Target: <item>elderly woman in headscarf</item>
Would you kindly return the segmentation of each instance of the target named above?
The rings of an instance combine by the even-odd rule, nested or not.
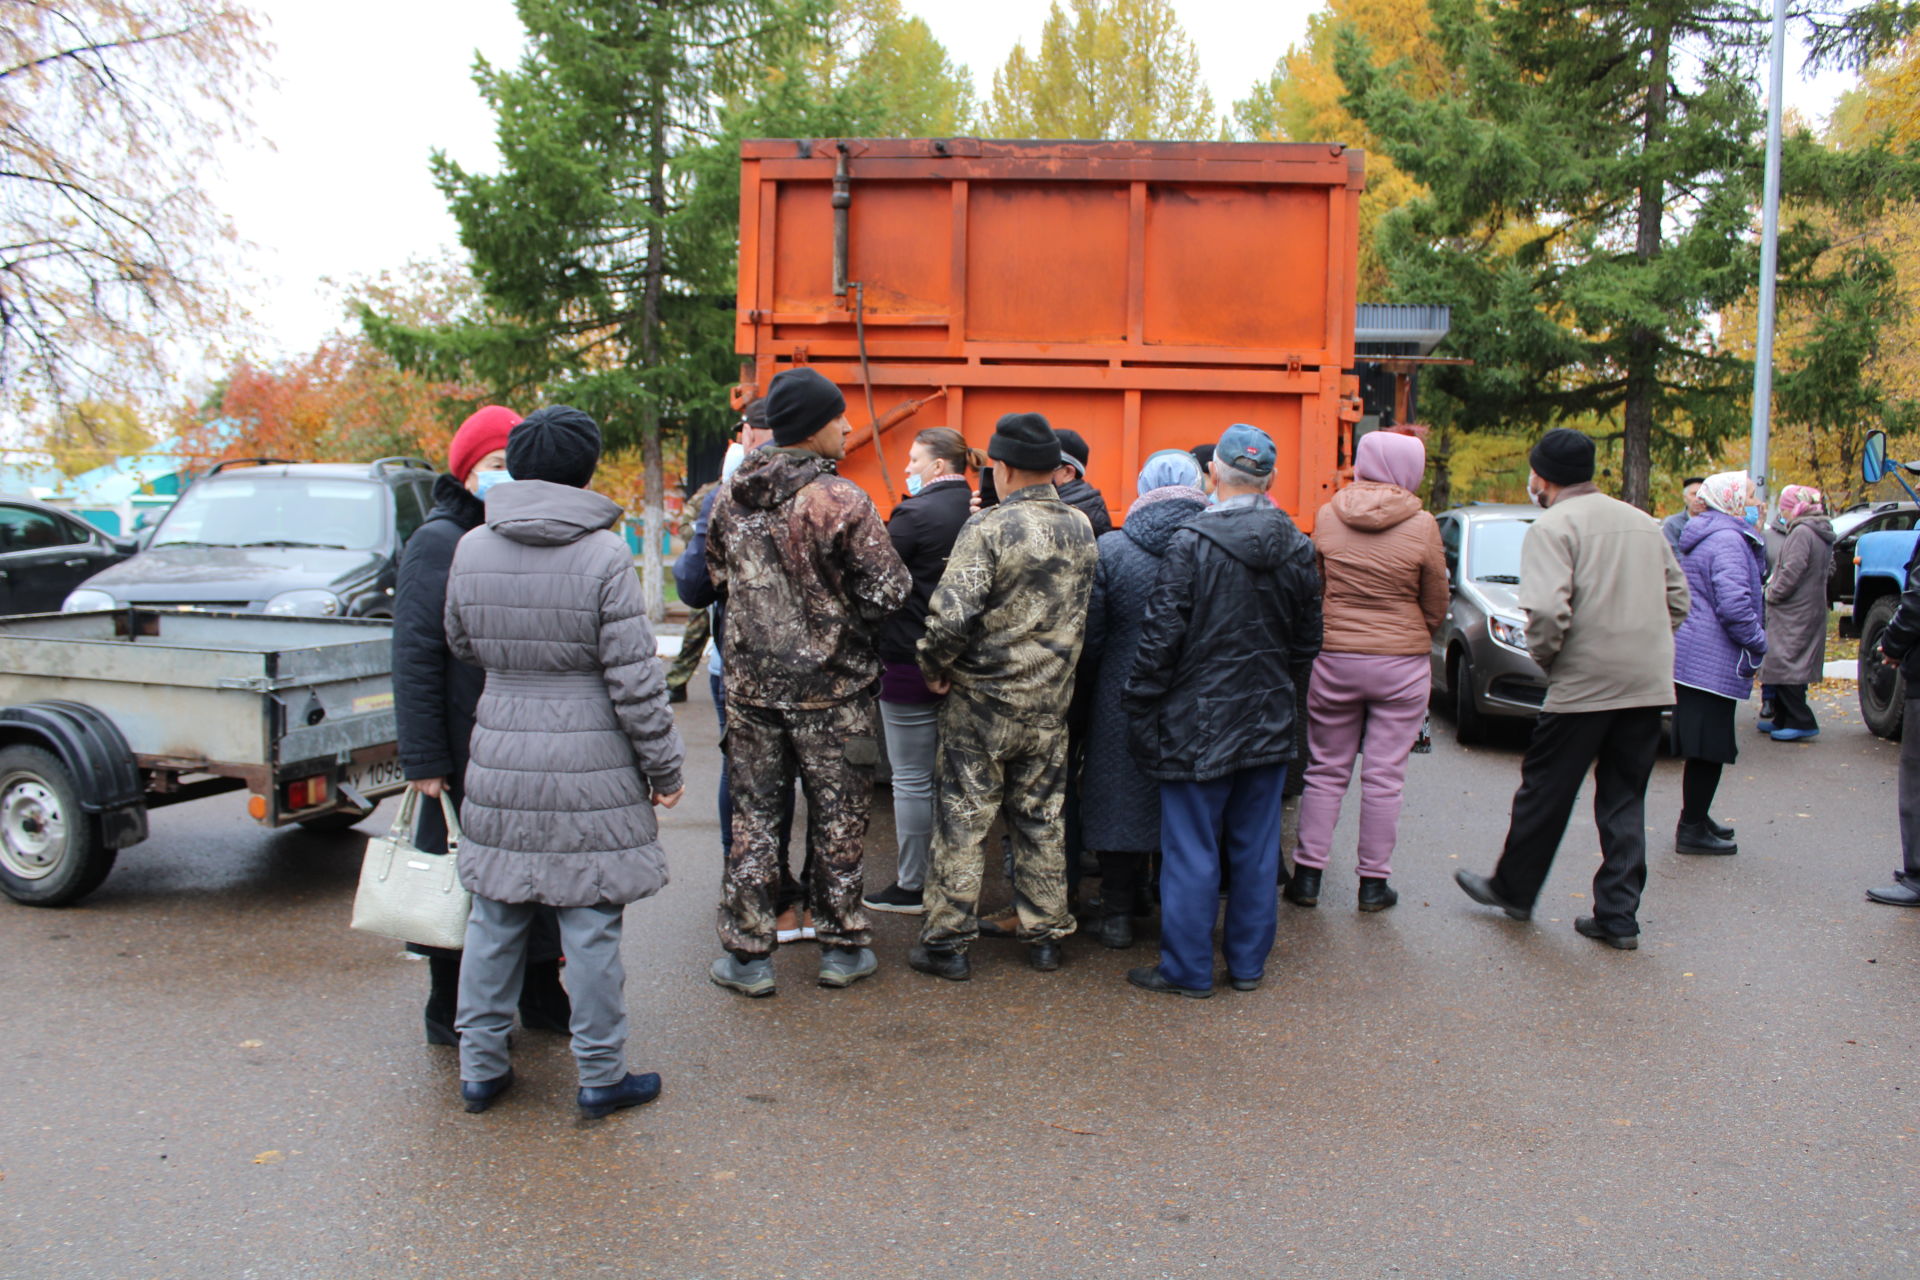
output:
[[[1102,876],[1100,916],[1092,931],[1101,944],[1119,950],[1133,945],[1133,916],[1144,909],[1153,859],[1160,846],[1159,784],[1141,774],[1127,746],[1127,721],[1120,703],[1139,641],[1140,626],[1167,547],[1175,530],[1207,508],[1208,497],[1198,486],[1202,472],[1192,453],[1169,449],[1151,455],[1138,476],[1138,497],[1126,513],[1123,527],[1101,535],[1082,670],[1094,672],[1093,697],[1081,796],[1084,846],[1097,853]]]
[[[1835,536],[1820,489],[1790,484],[1779,494],[1778,513],[1788,532],[1765,589],[1767,652],[1760,671],[1761,682],[1772,689],[1772,719],[1762,718],[1759,727],[1778,741],[1799,741],[1817,736],[1820,728],[1807,700],[1807,685],[1821,678],[1824,666],[1828,607],[1827,591]]]
[[[1708,509],[1689,523],[1680,538],[1680,560],[1693,601],[1688,617],[1675,634],[1676,703],[1673,720],[1675,754],[1684,760],[1681,810],[1674,847],[1683,854],[1728,855],[1737,853],[1734,828],[1715,821],[1709,813],[1724,767],[1736,761],[1735,709],[1748,696],[1769,644],[1762,624],[1765,553],[1760,531],[1761,511],[1752,483],[1744,471],[1710,475],[1700,490]]]
[[[1430,639],[1449,608],[1448,574],[1437,524],[1416,493],[1425,469],[1424,444],[1413,435],[1376,431],[1362,438],[1355,455],[1355,481],[1319,509],[1313,539],[1322,577],[1325,636],[1307,695],[1309,757],[1292,874],[1283,893],[1303,908],[1316,906],[1339,812],[1365,739],[1358,855],[1359,910],[1378,911],[1394,906],[1398,896],[1388,883],[1409,756],[1422,727],[1430,692]]]

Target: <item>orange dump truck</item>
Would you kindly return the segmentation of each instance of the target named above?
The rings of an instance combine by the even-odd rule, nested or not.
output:
[[[916,431],[950,425],[983,447],[1002,413],[1035,410],[1089,440],[1091,482],[1106,496],[1117,524],[1132,500],[1140,463],[1157,450],[1211,443],[1234,421],[1260,425],[1279,445],[1274,499],[1306,526],[1340,482],[1359,405],[1354,378],[1355,267],[1362,154],[1336,145],[843,139],[749,141],[743,147],[737,347],[761,393],[781,368],[808,363],[844,390],[855,431],[842,472],[862,484],[886,513],[904,492],[903,465]]]

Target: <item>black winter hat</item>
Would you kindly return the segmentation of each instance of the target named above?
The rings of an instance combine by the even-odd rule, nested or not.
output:
[[[1595,471],[1595,448],[1591,439],[1580,431],[1570,428],[1556,428],[1544,434],[1531,450],[1529,457],[1531,469],[1544,480],[1555,485],[1572,485],[1591,481]]]
[[[537,410],[512,428],[506,445],[507,469],[513,480],[542,480],[583,489],[591,481],[602,451],[602,436],[597,423],[585,412],[567,405],[552,405]]]
[[[1027,412],[1006,414],[999,419],[988,447],[988,454],[991,459],[1005,462],[1009,467],[1026,472],[1050,473],[1061,464],[1062,452],[1060,441],[1042,414]]]
[[[846,412],[846,401],[839,389],[814,369],[802,366],[784,370],[772,379],[766,399],[765,420],[777,446],[789,447],[802,443]]]
[[[1060,462],[1064,465],[1075,465],[1077,471],[1083,478],[1086,473],[1090,452],[1088,444],[1078,432],[1071,429],[1055,429],[1055,434],[1059,441],[1062,457]]]
[[[742,412],[742,416],[748,427],[756,431],[767,431],[767,397],[757,397],[748,403]]]

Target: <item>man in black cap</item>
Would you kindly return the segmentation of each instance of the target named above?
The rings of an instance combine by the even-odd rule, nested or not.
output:
[[[840,390],[811,368],[795,367],[775,376],[767,393],[766,418],[774,446],[749,454],[716,500],[706,552],[710,579],[727,608],[721,651],[727,699],[726,740],[733,821],[717,929],[726,952],[710,969],[713,982],[751,997],[774,994],[771,954],[776,942],[774,889],[782,805],[797,770],[807,796],[811,903],[817,937],[825,948],[818,979],[822,986],[844,987],[876,971],[862,895],[862,857],[871,797],[871,772],[878,759],[875,696],[882,668],[876,641],[877,625],[906,600],[911,579],[868,495],[834,471],[851,429]]]
[[[1064,727],[1098,557],[1090,523],[1061,500],[1050,482],[1060,458],[1060,442],[1039,413],[1002,416],[988,447],[1000,500],[964,525],[933,597],[916,655],[930,690],[947,695],[939,711],[935,783],[937,804],[922,932],[908,956],[912,968],[955,981],[971,976],[967,949],[980,930],[977,915],[984,861],[982,845],[997,815],[1006,814],[1013,856],[1013,886],[1019,936],[1029,944],[1029,963],[1044,971],[1060,967],[1060,940],[1075,929],[1067,898],[1063,821],[1067,743]]]
[[[1060,445],[1060,457],[1052,478],[1059,498],[1087,516],[1097,537],[1113,529],[1111,514],[1103,495],[1086,479],[1090,452],[1088,444],[1078,432],[1070,429],[1054,429]]]
[[[1520,594],[1528,651],[1549,677],[1548,693],[1531,738],[1502,856],[1491,878],[1462,868],[1455,879],[1470,897],[1526,921],[1549,871],[1583,779],[1591,766],[1603,863],[1592,884],[1594,915],[1577,917],[1573,925],[1580,934],[1626,951],[1638,946],[1637,910],[1646,878],[1644,801],[1659,742],[1662,708],[1673,705],[1674,633],[1687,616],[1691,600],[1684,576],[1658,523],[1636,508],[1600,493],[1594,484],[1594,443],[1579,431],[1561,427],[1547,432],[1531,450],[1528,493],[1544,513],[1534,520],[1523,543]]]

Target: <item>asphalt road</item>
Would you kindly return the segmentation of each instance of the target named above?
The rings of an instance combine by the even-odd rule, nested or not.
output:
[[[1267,987],[1199,1002],[1135,992],[1121,975],[1153,954],[1072,944],[1062,973],[1033,974],[1009,944],[981,943],[971,984],[942,984],[904,968],[911,920],[881,919],[879,975],[844,993],[815,988],[811,944],[782,951],[778,998],[751,1003],[708,985],[718,876],[710,709],[700,691],[681,714],[694,758],[690,799],[665,822],[675,882],[627,916],[632,1065],[664,1073],[662,1101],[597,1123],[576,1118],[570,1056],[558,1037],[519,1034],[520,1090],[482,1117],[459,1110],[454,1055],[420,1041],[424,967],[346,925],[362,837],[263,833],[226,799],[169,809],[90,901],[62,912],[0,904],[0,951],[11,979],[0,999],[0,1274],[9,1277],[1196,1277],[1910,1277],[1920,1272],[1920,1090],[1914,998],[1920,915],[1861,900],[1895,863],[1894,747],[1868,737],[1844,701],[1820,708],[1828,732],[1806,747],[1748,738],[1716,815],[1740,827],[1738,858],[1684,859],[1670,852],[1679,766],[1663,761],[1650,796],[1653,856],[1640,952],[1616,954],[1572,933],[1598,853],[1583,805],[1532,926],[1472,905],[1449,881],[1457,866],[1490,867],[1515,783],[1519,743],[1461,751],[1445,728],[1412,769],[1391,913],[1354,912],[1350,820],[1317,911],[1286,906]],[[876,854],[868,880],[885,884],[891,852]],[[892,849],[884,817],[871,847]]]

